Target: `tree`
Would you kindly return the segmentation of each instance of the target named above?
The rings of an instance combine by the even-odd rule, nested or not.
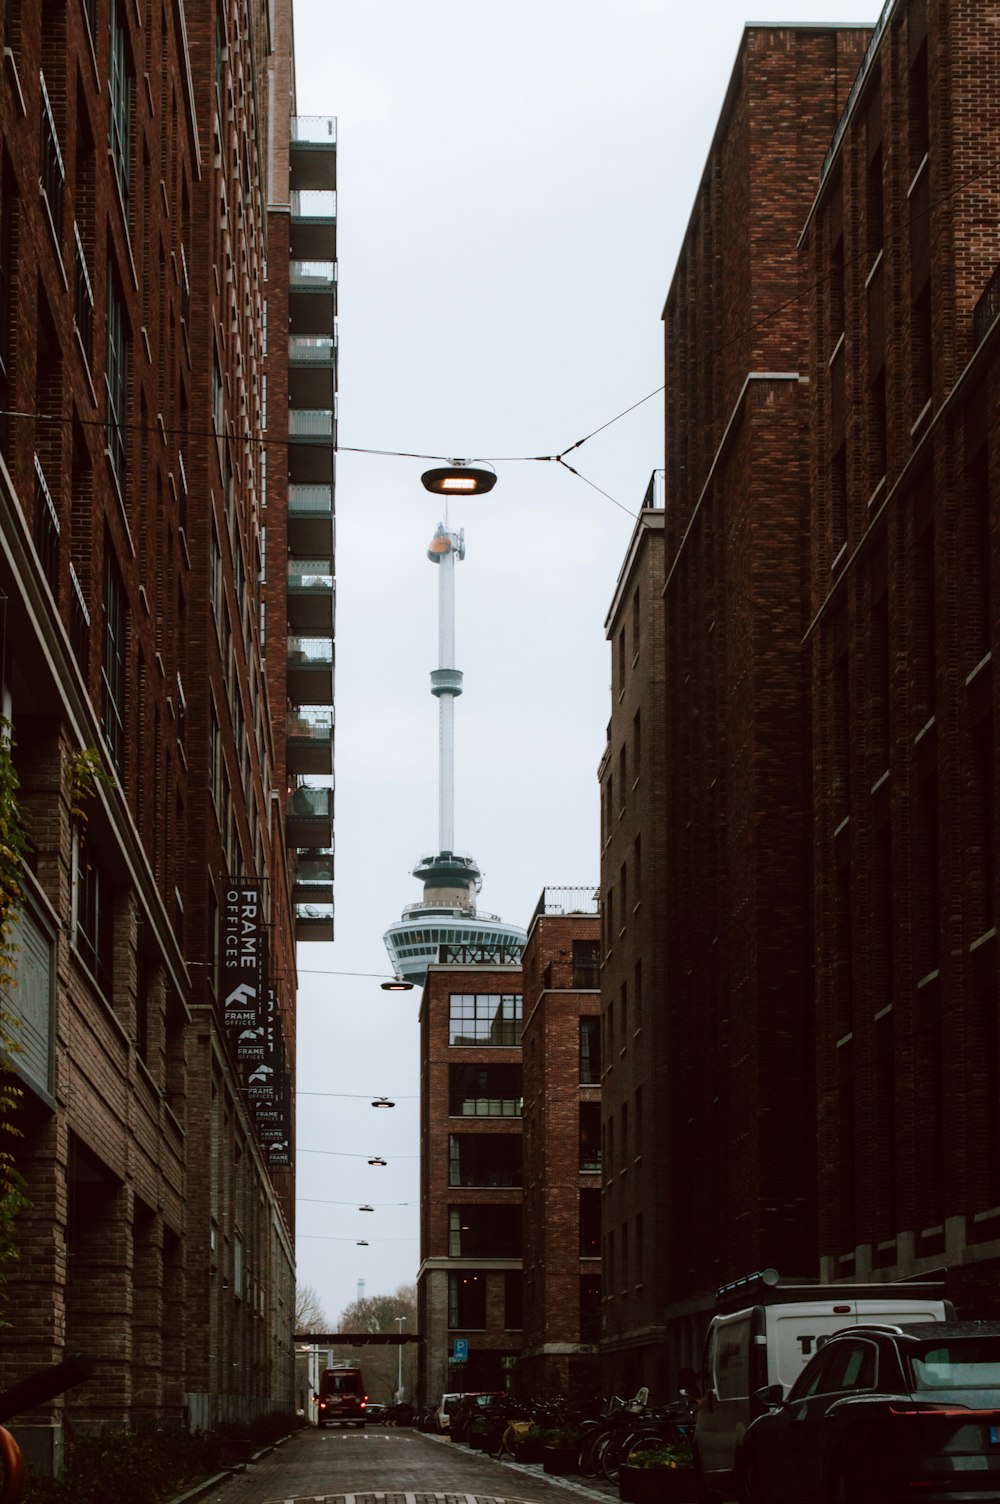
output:
[[[416,1286],[411,1284],[400,1286],[394,1293],[367,1297],[350,1303],[342,1312],[335,1328],[340,1332],[402,1333],[413,1337],[417,1332]],[[396,1391],[400,1365],[400,1350],[395,1346],[366,1346],[349,1350],[362,1366],[369,1395],[374,1402],[389,1403]],[[402,1376],[405,1395],[410,1402],[414,1398],[417,1369],[417,1352],[415,1343],[402,1348]],[[337,1357],[347,1355],[347,1348],[337,1350]],[[396,1317],[406,1317],[405,1324],[397,1325]]]
[[[295,1334],[323,1333],[329,1331],[329,1323],[316,1290],[311,1286],[296,1286],[295,1321]]]

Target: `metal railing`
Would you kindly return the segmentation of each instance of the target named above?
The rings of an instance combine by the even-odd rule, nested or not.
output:
[[[43,73],[39,73],[42,105],[41,120],[40,184],[48,204],[53,226],[58,241],[61,236],[63,192],[65,177],[65,171],[56,128]]]
[[[33,538],[43,572],[53,594],[57,595],[60,525],[59,520],[37,453],[34,457],[35,479],[34,516]]]
[[[532,924],[539,915],[564,915],[573,914],[596,915],[600,912],[599,895],[593,887],[575,886],[571,887],[548,887],[544,888],[532,917]]]
[[[665,469],[657,469],[652,471],[642,505],[643,510],[649,509],[656,510],[663,510],[665,505]]]
[[[330,260],[292,260],[289,266],[289,285],[292,290],[312,289],[327,290],[337,282],[337,262]]]
[[[333,429],[333,412],[328,409],[315,410],[307,409],[290,409],[288,417],[288,429],[290,437],[321,438],[332,439]]]
[[[313,116],[296,116],[291,118],[291,141],[295,143],[335,145],[337,138],[337,117]]]
[[[333,590],[334,578],[330,560],[301,560],[296,559],[288,561],[288,589],[318,593],[329,593]],[[303,644],[307,639],[296,639]]]
[[[299,514],[333,516],[333,491],[331,485],[294,483],[289,485],[289,515]]]
[[[336,357],[337,341],[335,336],[318,336],[292,334],[288,335],[288,353],[290,362],[332,364]]]
[[[89,366],[92,362],[93,325],[94,313],[94,295],[86,260],[86,255],[78,225],[74,221],[74,317],[78,334]]]
[[[293,219],[336,219],[337,190],[316,189],[292,190],[290,197],[291,214]]]

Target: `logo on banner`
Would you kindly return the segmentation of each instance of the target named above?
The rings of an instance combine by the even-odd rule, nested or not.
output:
[[[260,886],[256,883],[232,883],[227,886],[222,917],[222,973],[224,989],[223,1022],[228,1029],[240,1030],[260,1027],[263,948],[262,912]]]

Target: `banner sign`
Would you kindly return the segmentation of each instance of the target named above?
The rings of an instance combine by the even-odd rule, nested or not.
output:
[[[249,1062],[245,1077],[245,1087],[260,1142],[271,1166],[291,1165],[291,1085],[277,1010],[277,990],[275,984],[268,984],[265,990],[265,1009],[262,1030],[262,1050],[259,1057]]]
[[[260,1025],[263,951],[264,937],[261,887],[258,882],[228,882],[225,891],[222,919],[221,969],[223,1004],[223,1022],[227,1030],[257,1029]]]

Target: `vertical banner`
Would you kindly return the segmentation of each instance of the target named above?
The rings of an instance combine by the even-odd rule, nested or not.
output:
[[[291,1165],[291,1087],[277,1007],[277,990],[275,984],[268,984],[265,991],[264,1039],[262,1056],[251,1064],[245,1079],[247,1095],[260,1141],[270,1166]]]
[[[222,913],[222,945],[221,968],[224,1027],[228,1030],[256,1029],[260,1025],[263,939],[261,887],[258,881],[227,882]]]

